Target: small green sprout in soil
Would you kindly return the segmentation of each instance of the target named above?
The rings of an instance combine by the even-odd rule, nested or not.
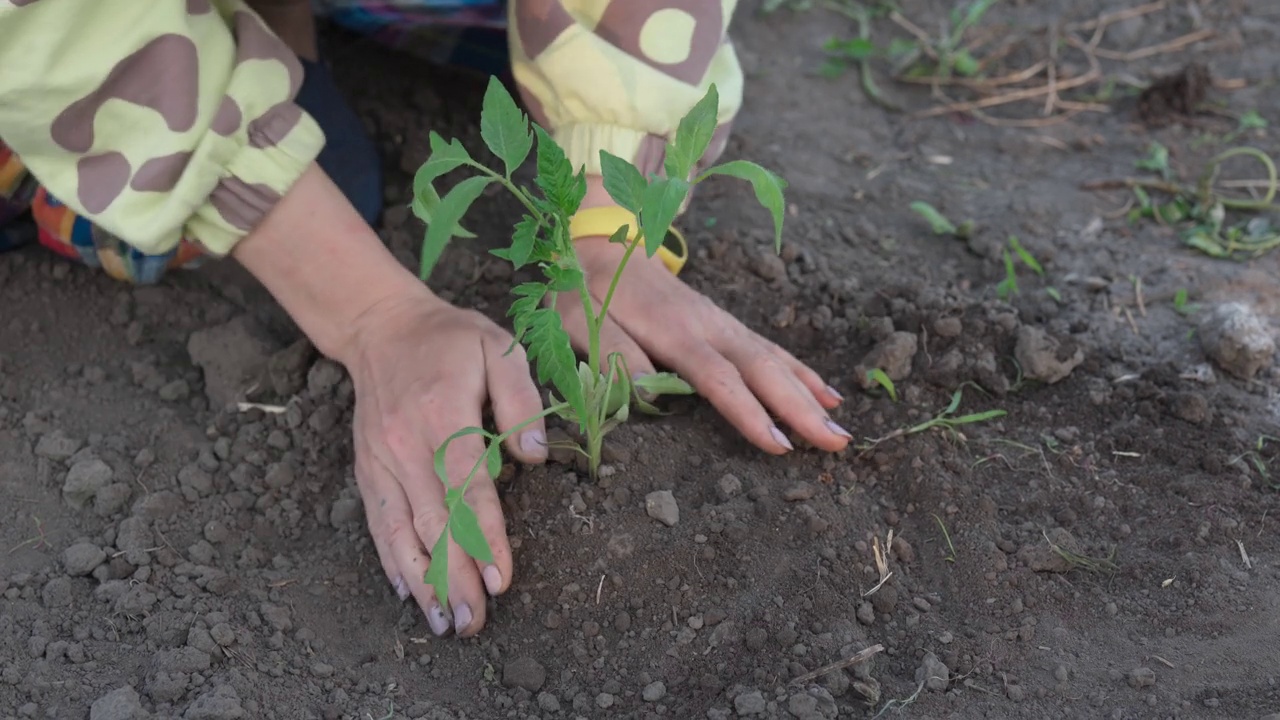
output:
[[[1275,202],[1280,183],[1275,163],[1269,155],[1253,147],[1232,147],[1209,160],[1193,187],[1162,179],[1131,177],[1085,183],[1084,189],[1129,188],[1134,195],[1134,205],[1127,215],[1131,224],[1149,218],[1165,226],[1178,227],[1181,239],[1188,246],[1214,258],[1240,260],[1254,258],[1280,246],[1280,229],[1263,213],[1229,222],[1228,215],[1241,212],[1266,213],[1278,209]],[[1224,163],[1234,158],[1249,158],[1261,165],[1266,173],[1263,179],[1218,181]],[[1250,197],[1228,192],[1228,188],[1242,188],[1252,193]],[[1164,203],[1157,202],[1152,196],[1152,190],[1170,197]]]
[[[973,220],[966,221],[957,226],[943,214],[927,202],[921,201],[915,201],[910,204],[910,208],[926,220],[935,235],[951,235],[960,239],[967,239],[971,237],[974,227]]]
[[[1007,412],[1002,409],[996,409],[954,417],[954,414],[958,409],[963,397],[963,386],[954,391],[949,405],[931,419],[913,426],[901,428],[877,439],[870,439],[856,448],[860,451],[866,452],[889,440],[905,436],[921,433],[935,428],[943,430],[953,436],[963,438],[959,431],[962,426],[984,422],[1005,416]]]
[[[948,530],[943,520],[936,514],[932,514],[940,529],[943,535],[944,540],[948,549],[948,554],[944,559],[949,562],[955,563],[957,555],[955,548]]]
[[[633,405],[643,413],[660,414],[651,401],[661,395],[692,394],[694,388],[673,373],[657,373],[634,378],[620,352],[602,356],[600,333],[626,265],[638,248],[652,258],[666,239],[673,221],[695,184],[719,174],[749,181],[757,199],[773,216],[775,248],[780,250],[786,183],[778,175],[750,161],[734,160],[703,170],[695,178],[696,163],[705,155],[718,122],[719,95],[714,84],[681,121],[673,138],[667,145],[663,173],[646,177],[630,162],[605,151],[600,152],[604,188],[616,204],[638,217],[638,228],[620,227],[608,240],[625,246],[625,251],[598,306],[592,296],[568,228],[586,193],[585,168],[574,169],[561,146],[537,123],[531,123],[498,78],[491,78],[483,100],[480,127],[482,140],[503,166],[498,172],[475,160],[457,139],[447,142],[435,132],[430,133],[430,156],[415,175],[413,211],[427,226],[422,251],[421,278],[426,282],[447,244],[455,237],[473,237],[460,223],[468,209],[494,183],[508,190],[527,210],[513,228],[509,245],[490,252],[518,269],[533,264],[542,271],[543,280],[516,285],[508,314],[514,319],[513,347],[522,343],[541,383],[552,384],[551,406],[500,434],[478,427],[460,428],[435,451],[434,470],[445,487],[448,521],[431,554],[433,559],[425,578],[442,604],[447,604],[448,541],[450,537],[469,555],[483,563],[492,562],[492,552],[465,497],[473,478],[482,469],[496,479],[501,469],[501,442],[541,418],[554,415],[572,424],[585,439],[587,448],[574,447],[587,457],[592,478],[599,470],[604,436],[628,419]],[[587,329],[587,358],[580,362],[553,302],[563,293],[581,302]],[[485,444],[482,455],[464,478],[449,478],[446,469],[446,451],[453,440],[479,435]],[[437,178],[460,167],[476,171],[440,198],[432,184]],[[511,177],[535,149],[536,138],[536,189],[518,186]]]
[[[907,77],[916,77],[945,79],[955,76],[970,78],[980,77],[984,68],[982,62],[977,59],[963,43],[966,32],[980,23],[984,16],[1000,0],[974,0],[955,7],[949,15],[948,27],[941,31],[936,38],[920,37],[913,41],[897,40],[892,42],[888,51],[896,66],[895,75],[901,74]]]
[[[1009,248],[1003,251],[1003,261],[1005,273],[1005,277],[996,287],[997,298],[1006,301],[1019,292],[1015,259],[1019,260],[1037,275],[1043,277],[1044,273],[1043,267],[1023,245],[1016,236],[1010,235],[1008,242]],[[1061,302],[1061,296],[1055,288],[1046,288],[1046,293],[1056,301]]]
[[[1135,162],[1135,166],[1139,169],[1156,173],[1166,180],[1170,180],[1172,173],[1168,148],[1158,142],[1153,142],[1149,145],[1147,156]]]
[[[1094,558],[1073,552],[1052,541],[1046,532],[1042,531],[1042,535],[1053,551],[1073,568],[1077,568],[1096,573],[1100,572],[1109,574],[1118,571],[1119,567],[1114,561],[1116,554],[1115,548],[1104,558]]]
[[[1181,288],[1176,291],[1173,303],[1175,311],[1179,314],[1185,316],[1189,316],[1194,314],[1198,311],[1200,306],[1197,303],[1189,303],[1188,292],[1185,288]]]
[[[893,402],[897,402],[897,396],[895,384],[891,378],[880,368],[873,368],[867,372],[867,381],[876,383],[886,391]]]

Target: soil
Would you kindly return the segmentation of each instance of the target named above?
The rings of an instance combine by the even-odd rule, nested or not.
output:
[[[854,34],[847,20],[818,9],[760,16],[757,3],[743,3],[734,25],[750,91],[727,156],[758,160],[788,178],[791,204],[781,261],[773,258],[767,221],[743,183],[708,182],[683,221],[694,251],[687,281],[820,370],[848,399],[834,416],[865,443],[932,418],[962,390],[958,415],[1001,409],[1003,418],[891,437],[865,450],[768,457],[748,446],[706,403],[682,398],[669,418],[637,420],[615,433],[598,483],[565,464],[509,469],[502,482],[518,575],[478,639],[434,639],[414,605],[396,602],[367,535],[350,465],[351,384],[339,366],[318,359],[261,289],[225,263],[174,276],[155,288],[130,288],[35,249],[0,256],[5,313],[0,333],[0,718],[383,719],[654,717],[1263,718],[1280,711],[1280,497],[1274,476],[1278,373],[1271,363],[1280,290],[1277,255],[1240,262],[1212,259],[1184,245],[1173,227],[1115,216],[1128,191],[1084,192],[1082,182],[1129,176],[1154,141],[1169,148],[1173,178],[1191,183],[1247,110],[1280,122],[1280,16],[1266,0],[1194,1],[1114,25],[1104,45],[1130,51],[1211,26],[1218,34],[1190,47],[1105,67],[1142,84],[1202,62],[1214,79],[1194,120],[1148,128],[1137,115],[1136,90],[1122,82],[1108,109],[1044,127],[997,127],[958,113],[918,121],[870,102],[853,75],[820,78],[821,44],[834,32]],[[476,125],[484,83],[334,33],[329,54],[389,159],[385,239],[410,266],[422,228],[403,208],[431,128],[480,148]],[[511,274],[478,244],[449,249],[438,291],[501,320]],[[1017,3],[993,16],[1032,28],[1057,19],[1086,20],[1121,3]],[[998,297],[1007,237],[1015,234],[1044,267],[1043,278],[1019,266],[1017,295]],[[976,228],[970,241],[935,235],[908,204],[919,199]],[[473,229],[493,238],[516,218],[510,202],[484,198]],[[932,106],[929,89],[880,79],[885,93],[912,111]],[[860,369],[876,363],[896,377],[897,402],[864,383]],[[646,496],[669,490],[680,512],[671,526],[646,513]],[[913,0],[902,13],[933,29],[950,6]],[[863,663],[792,682],[876,644],[884,649]],[[1229,140],[1276,153],[1275,134],[1256,128]],[[240,411],[223,403],[237,396],[286,409]],[[887,579],[882,582],[875,554],[884,547]],[[1003,108],[1036,118],[1037,106]],[[901,34],[883,18],[875,32]]]

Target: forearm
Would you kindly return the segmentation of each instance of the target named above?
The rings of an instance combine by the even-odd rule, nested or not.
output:
[[[346,363],[363,318],[402,302],[444,303],[392,256],[376,235],[319,167],[312,164],[290,191],[232,251],[232,257],[248,269],[265,286],[323,354]]]

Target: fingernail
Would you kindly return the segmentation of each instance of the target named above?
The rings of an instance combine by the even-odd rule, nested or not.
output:
[[[788,450],[793,450],[794,448],[791,443],[778,427],[774,426],[770,428],[770,433],[774,440]]]
[[[491,596],[495,596],[500,592],[502,581],[502,576],[500,571],[495,565],[489,565],[482,570],[482,577],[487,590]]]
[[[852,439],[852,435],[845,429],[830,419],[826,419],[825,424],[828,429],[835,434],[840,435],[848,439]]]
[[[826,388],[827,393],[838,400],[843,401],[844,397],[832,386],[828,385]]]
[[[540,430],[532,430],[523,434],[521,438],[520,444],[523,451],[531,455],[542,455],[547,453],[547,441],[544,431]]]
[[[472,620],[472,613],[468,605],[464,604],[456,608],[454,613],[455,619],[455,631],[460,632],[466,628]]]
[[[404,581],[402,577],[398,576],[394,579],[393,586],[395,591],[401,602],[407,600],[410,595],[410,591],[407,585]]]
[[[434,605],[427,611],[427,617],[429,625],[435,635],[442,636],[449,630],[449,622],[442,609],[439,605]]]

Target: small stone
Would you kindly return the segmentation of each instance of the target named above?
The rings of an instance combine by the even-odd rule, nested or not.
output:
[[[188,383],[182,379],[177,379],[164,385],[159,389],[158,394],[161,399],[167,402],[173,402],[183,400],[189,397],[190,391]]]
[[[194,462],[181,468],[178,474],[178,481],[187,499],[193,501],[198,497],[204,497],[213,493],[214,483],[212,475]]]
[[[319,678],[327,678],[332,676],[336,669],[330,664],[322,662],[318,662],[312,665],[312,674]]]
[[[235,632],[228,623],[223,622],[214,625],[209,632],[212,639],[219,645],[224,647],[232,645],[235,641]]]
[[[763,279],[770,281],[778,280],[786,276],[786,262],[774,252],[762,249],[757,255],[752,263],[752,270]]]
[[[1199,323],[1198,331],[1201,347],[1207,355],[1226,371],[1239,378],[1247,380],[1252,379],[1261,369],[1270,365],[1276,350],[1276,344],[1264,321],[1249,307],[1240,302],[1220,304]]]
[[[117,482],[106,485],[99,489],[94,496],[94,511],[98,516],[106,518],[114,515],[123,510],[132,494],[132,489],[127,483]]]
[[[861,602],[856,612],[856,616],[859,622],[869,626],[873,624],[875,620],[875,611],[872,605],[868,602]]]
[[[42,589],[42,600],[46,608],[55,608],[68,607],[73,603],[71,579],[66,576],[60,576],[52,579],[46,583]]]
[[[109,484],[114,474],[110,466],[97,457],[78,461],[70,468],[63,485],[62,494],[67,503],[77,510],[84,509],[100,489]]]
[[[363,518],[363,504],[359,498],[340,498],[333,503],[330,511],[329,522],[335,528],[340,528],[347,524]]]
[[[1071,341],[1063,342],[1047,333],[1044,329],[1037,326],[1025,325],[1019,328],[1015,352],[1015,357],[1026,378],[1050,384],[1056,383],[1067,377],[1084,359],[1084,351],[1079,345]]]
[[[1139,667],[1131,670],[1128,675],[1128,684],[1133,688],[1137,689],[1154,685],[1156,681],[1156,676],[1153,670],[1147,667]]]
[[[629,613],[625,611],[621,611],[615,616],[614,623],[614,627],[618,632],[625,633],[630,629],[631,623],[631,617]]]
[[[917,682],[924,682],[929,689],[935,691],[942,691],[946,689],[949,679],[949,668],[931,652],[926,652],[921,667],[917,669],[915,678]]]
[[[743,717],[755,716],[764,714],[766,710],[766,702],[761,692],[757,690],[741,693],[734,700],[734,707],[738,716]]]
[[[198,697],[188,708],[183,716],[184,720],[240,720],[247,716],[236,691],[229,685],[220,685],[212,690]]]
[[[925,598],[916,596],[918,597],[913,598],[912,603],[916,609],[922,612],[927,612],[931,610],[931,605]]]
[[[669,527],[675,526],[679,520],[679,508],[671,491],[662,490],[651,492],[646,496],[645,505],[647,514],[652,518],[661,522]]]
[[[503,669],[502,684],[511,688],[523,688],[531,693],[539,691],[546,679],[546,669],[534,659],[527,657],[521,657],[505,663]]]
[[[666,689],[665,684],[661,681],[655,681],[646,686],[642,692],[642,699],[646,702],[652,703],[661,700],[666,694]]]
[[[265,329],[247,315],[242,315],[223,324],[192,333],[188,340],[187,347],[192,363],[202,369],[207,398],[214,408],[221,408],[242,399],[242,393],[255,385],[267,385],[270,381],[267,370],[271,356],[281,348]]]
[[[1025,698],[1025,690],[1021,685],[1014,683],[1009,683],[1006,688],[1006,695],[1011,701],[1020,702]]]
[[[89,720],[143,720],[152,716],[142,708],[140,696],[132,686],[124,686],[113,690],[99,698],[91,705],[89,716]]]
[[[560,705],[558,700],[554,694],[547,692],[540,692],[537,697],[537,702],[539,707],[543,712],[550,713],[558,713],[560,710]]]
[[[911,371],[913,360],[920,344],[916,334],[899,331],[892,333],[873,348],[854,369],[854,382],[864,389],[869,389],[876,385],[876,381],[868,378],[868,373],[874,369],[881,369],[892,381],[899,381],[908,377]]]
[[[741,480],[733,474],[726,474],[717,481],[717,492],[721,501],[725,502],[741,494],[743,487]]]
[[[804,481],[800,481],[786,490],[782,496],[785,501],[792,502],[797,502],[806,501],[812,498],[816,491],[813,485]]]
[[[615,697],[609,693],[599,693],[595,699],[595,704],[602,709],[607,709],[613,705],[615,701]]]
[[[891,546],[892,550],[901,562],[908,564],[914,563],[915,557],[914,547],[903,537],[898,536],[893,539]]]
[[[961,319],[957,317],[945,317],[936,319],[933,326],[935,335],[944,338],[952,338],[957,337],[961,334],[963,327]]]
[[[106,560],[106,553],[99,547],[91,543],[78,543],[65,549],[62,555],[62,561],[68,575],[75,576],[82,576],[89,575],[99,565]]]
[[[37,456],[60,462],[68,459],[75,455],[82,445],[81,441],[68,436],[61,430],[54,430],[40,437],[36,445],[35,452]]]
[[[823,687],[813,687],[809,691],[793,694],[788,702],[788,711],[798,720],[829,720],[838,716],[838,709],[834,697]]]

